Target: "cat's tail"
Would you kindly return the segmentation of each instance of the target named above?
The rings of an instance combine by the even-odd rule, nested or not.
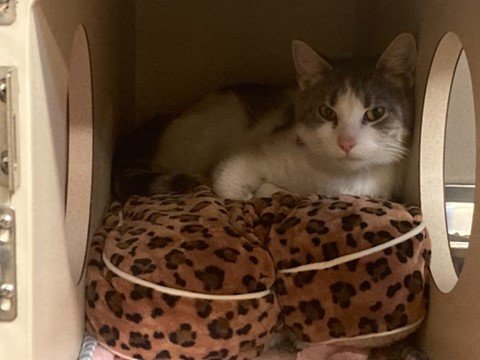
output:
[[[124,171],[119,177],[114,177],[113,184],[114,195],[116,199],[122,202],[126,202],[130,196],[135,195],[145,196],[149,195],[153,195],[170,192],[178,192],[185,193],[192,190],[198,186],[205,183],[201,177],[187,174],[180,174],[172,175],[153,172],[147,169],[129,168]]]
[[[176,174],[174,175],[161,172],[156,172],[152,170],[151,163],[158,149],[159,141],[164,131],[175,115],[166,117],[156,118],[146,123],[123,138],[118,142],[114,156],[112,171],[112,187],[114,199],[124,202],[132,195],[151,195],[168,192],[186,192],[204,183],[202,177],[185,174]]]

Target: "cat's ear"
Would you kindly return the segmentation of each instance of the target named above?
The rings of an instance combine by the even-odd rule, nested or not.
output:
[[[324,73],[332,69],[330,65],[310,47],[305,43],[295,39],[292,43],[292,50],[293,58],[297,73],[298,79],[298,83],[301,89],[304,90],[319,81],[322,77]]]
[[[417,55],[416,44],[414,37],[408,33],[403,33],[395,38],[383,53],[377,63],[377,69],[391,82],[399,86],[405,86],[409,87],[413,86],[414,80],[414,73]]]

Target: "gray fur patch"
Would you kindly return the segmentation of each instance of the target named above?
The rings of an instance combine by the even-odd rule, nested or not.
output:
[[[298,121],[310,127],[316,127],[327,121],[318,116],[318,108],[324,104],[335,106],[340,96],[349,89],[360,99],[366,108],[374,104],[380,104],[386,107],[389,113],[398,116],[387,117],[375,124],[374,127],[380,130],[386,130],[392,127],[390,120],[397,122],[400,118],[403,127],[411,130],[413,110],[413,92],[410,87],[403,87],[393,83],[373,66],[364,67],[357,65],[346,68],[338,67],[326,73],[320,81],[312,87],[302,91],[295,110]],[[367,61],[359,64],[374,64]]]

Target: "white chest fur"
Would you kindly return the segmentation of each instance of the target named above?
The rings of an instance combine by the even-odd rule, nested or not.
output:
[[[222,164],[216,172],[214,186],[216,191],[223,196],[236,199],[247,199],[253,196],[269,196],[273,193],[280,190],[289,190],[303,195],[320,194],[329,196],[345,193],[355,195],[363,195],[367,194],[374,197],[389,198],[396,187],[396,167],[386,166],[375,166],[363,168],[353,171],[345,171],[326,163],[322,164],[318,159],[312,159],[304,149],[295,145],[292,141],[282,141],[273,142],[262,147],[259,151],[240,154],[229,159]]]

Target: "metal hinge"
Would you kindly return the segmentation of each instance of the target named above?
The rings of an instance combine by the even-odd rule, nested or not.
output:
[[[17,314],[16,276],[15,235],[15,211],[8,206],[0,204],[0,321],[12,321],[16,318]]]
[[[0,25],[8,25],[13,24],[16,18],[16,0],[0,0]]]
[[[11,194],[19,187],[19,174],[17,154],[17,130],[16,132],[18,109],[18,82],[16,69],[12,67],[0,67],[0,185],[8,189]]]
[[[11,195],[17,188],[19,184],[17,157],[17,143],[16,124],[18,112],[18,82],[16,69],[12,67],[0,67],[0,187],[5,187]],[[0,204],[0,321],[13,321],[17,315],[15,238],[15,211],[10,207],[4,204]],[[3,1],[0,0],[0,7]]]

